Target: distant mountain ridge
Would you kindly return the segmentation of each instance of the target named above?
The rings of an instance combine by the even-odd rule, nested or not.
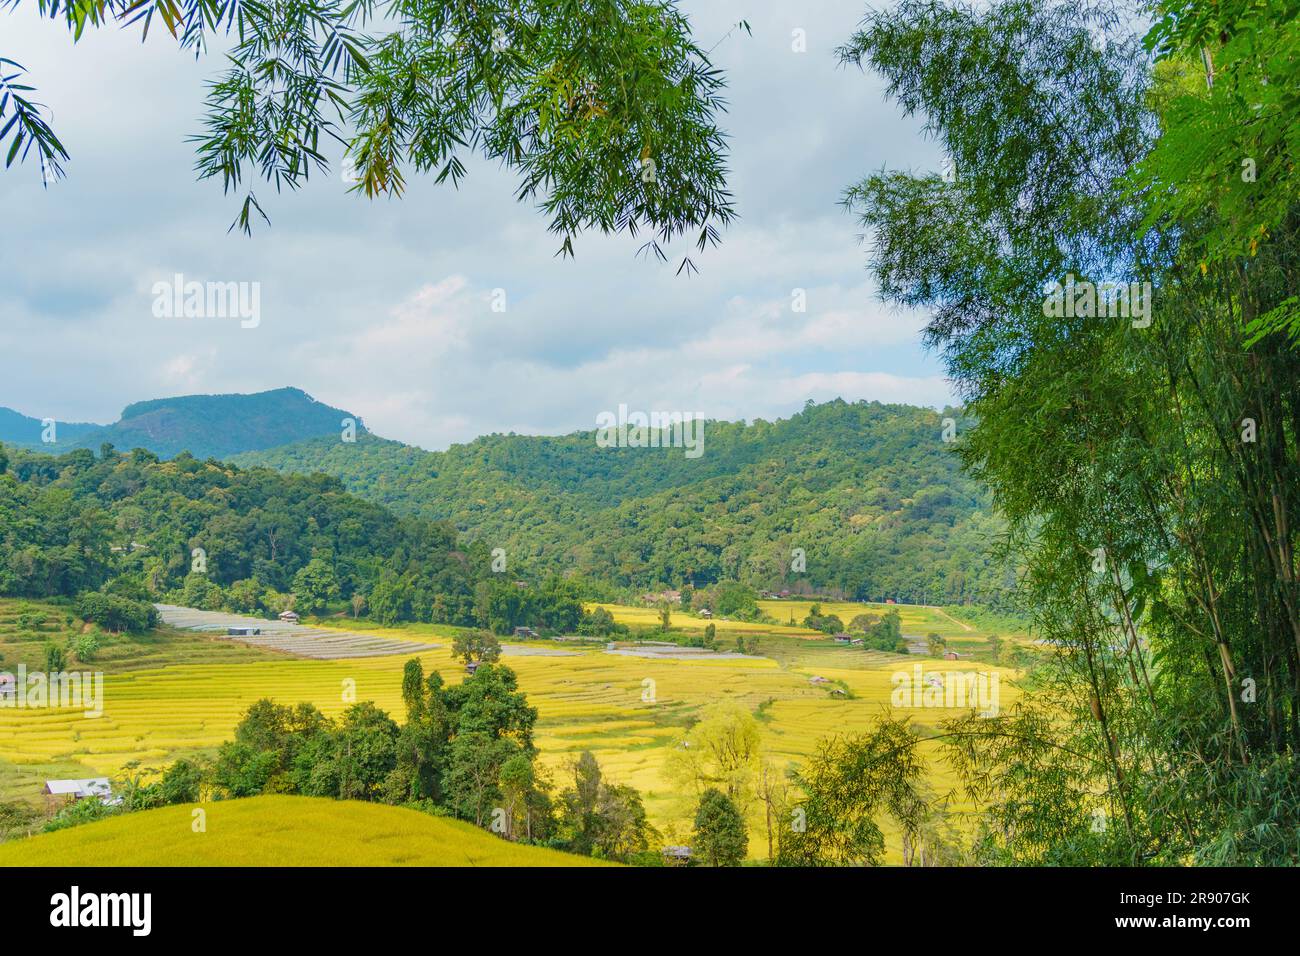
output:
[[[944,441],[942,416],[954,416],[959,436],[969,424],[958,411],[840,400],[809,405],[786,420],[705,423],[702,457],[689,459],[680,448],[603,447],[592,430],[557,436],[488,435],[435,453],[368,434],[356,416],[316,401],[298,388],[284,388],[250,395],[198,395],[133,403],[113,426],[58,425],[58,444],[41,444],[40,421],[0,409],[0,441],[54,454],[111,443],[121,452],[142,446],[167,459],[184,451],[246,467],[265,466],[286,473],[333,475],[355,494],[403,515],[448,522],[472,542],[504,550],[510,570],[581,575],[618,587],[647,588],[739,580],[756,588],[930,604],[1003,604],[1011,579],[992,554],[1003,529],[984,487],[963,472],[950,444]],[[343,420],[356,420],[356,441],[343,441]]]
[[[53,443],[43,441],[43,421],[0,407],[0,442],[34,450],[58,454],[80,448],[97,449],[106,442],[121,450],[143,447],[167,459],[187,451],[199,459],[227,457],[326,436],[340,437],[345,419],[355,420],[357,434],[364,434],[362,420],[348,412],[319,402],[300,389],[288,387],[250,394],[191,395],[137,402],[126,406],[118,422],[109,425],[55,422]]]
[[[0,407],[0,441],[9,444],[28,446],[41,444],[41,436],[46,427],[44,420],[28,416],[6,407]],[[59,436],[65,438],[70,442],[90,431],[105,427],[94,423],[77,423],[55,422]]]
[[[991,554],[1003,529],[984,487],[961,471],[958,458],[943,438],[942,413],[913,406],[834,400],[778,421],[706,422],[703,456],[690,460],[677,448],[600,448],[593,430],[558,436],[487,435],[436,453],[369,435],[349,444],[329,436],[233,457],[233,463],[299,473],[321,472],[341,479],[351,492],[403,514],[450,522],[469,539],[506,551],[507,568],[583,575],[616,585],[643,588],[738,579],[758,588],[840,594],[851,598],[929,603],[1003,603],[1010,579]],[[969,424],[958,411],[950,410],[960,435]]]

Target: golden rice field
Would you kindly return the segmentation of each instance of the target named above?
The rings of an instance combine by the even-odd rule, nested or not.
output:
[[[839,616],[847,626],[859,614],[880,615],[892,609],[899,613],[902,632],[924,636],[936,632],[947,641],[959,643],[965,642],[982,643],[985,636],[969,625],[953,618],[940,609],[915,605],[895,605],[854,602],[816,601],[800,599],[758,601],[759,606],[763,613],[779,621],[786,622],[790,620],[801,621],[808,615],[813,604],[819,604],[823,614]]]
[[[687,724],[717,703],[733,702],[760,716],[765,754],[779,766],[803,760],[822,737],[867,730],[890,698],[890,674],[921,664],[926,672],[993,668],[970,661],[922,660],[834,644],[814,632],[721,622],[758,637],[758,657],[709,660],[647,659],[606,654],[601,647],[553,644],[572,656],[507,656],[502,660],[518,673],[520,686],[539,713],[536,743],[559,785],[567,764],[583,750],[592,750],[609,778],[641,790],[649,816],[668,842],[688,842],[693,799],[663,778],[664,759]],[[208,753],[229,737],[245,708],[263,696],[285,703],[311,701],[327,714],[337,715],[353,700],[371,700],[401,718],[400,675],[406,656],[326,661],[262,654],[238,662],[207,662],[187,653],[178,664],[106,673],[104,715],[88,719],[78,711],[0,709],[0,799],[35,798],[45,778],[117,774],[127,768],[154,769],[180,756]],[[418,653],[427,671],[438,669],[452,682],[463,677],[463,667],[451,658],[449,639],[439,648]],[[363,628],[384,637],[439,638],[445,630],[418,625],[397,629]],[[924,730],[957,713],[954,709],[912,709],[915,724]],[[937,793],[946,793],[954,784],[936,760],[930,783]],[[765,838],[755,818],[751,835],[751,855],[765,851]],[[1017,693],[1002,670],[1001,706],[1011,706]],[[650,609],[614,608],[618,620],[633,621]],[[645,679],[653,680],[654,702],[642,701]],[[687,614],[674,615],[674,626],[687,626]],[[810,684],[813,674],[833,683]]]
[[[703,631],[710,623],[715,625],[720,644],[729,636],[739,634],[758,634],[800,637],[820,637],[819,633],[798,625],[753,623],[716,618],[707,619],[696,616],[688,611],[675,608],[670,610],[670,624],[674,629]],[[611,612],[617,622],[636,628],[648,628],[658,626],[660,619],[660,609],[651,607],[636,607],[607,604],[597,604]],[[806,611],[797,619],[802,621]],[[786,617],[782,616],[778,620],[785,621]]]
[[[191,806],[174,806],[129,814],[0,845],[0,866],[479,866],[540,867],[613,865],[566,853],[512,843],[468,823],[435,817],[417,811],[375,804],[293,796],[266,796],[204,804],[202,821],[195,819]]]
[[[805,599],[759,600],[758,605],[763,614],[778,623],[749,623],[718,618],[702,618],[686,610],[670,608],[670,622],[672,627],[684,630],[702,630],[711,623],[715,625],[720,641],[733,634],[758,634],[820,638],[821,634],[801,625],[815,603],[819,605],[823,614],[839,616],[847,626],[859,614],[880,615],[891,609],[899,612],[903,633],[921,636],[936,633],[953,644],[982,644],[986,635],[970,625],[954,618],[941,609],[916,605],[895,605],[840,601],[816,601]],[[658,608],[601,604],[620,622],[635,628],[658,626],[660,612]]]

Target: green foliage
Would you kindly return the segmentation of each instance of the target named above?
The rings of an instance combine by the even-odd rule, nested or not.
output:
[[[817,750],[794,779],[803,793],[802,802],[795,807],[781,833],[778,861],[783,866],[878,865],[883,862],[884,838],[877,819],[888,814],[906,835],[915,833],[928,806],[919,785],[926,763],[918,750],[919,736],[904,722],[885,717],[870,733],[831,738],[820,742]]]
[[[1300,508],[1300,361],[1284,329],[1300,279],[1297,270],[1295,3],[1156,3],[1147,57],[1112,5],[1008,0],[977,8],[907,0],[869,17],[842,55],[879,71],[904,111],[918,114],[956,163],[955,179],[882,171],[850,189],[845,199],[871,237],[870,264],[888,301],[930,311],[926,340],[941,352],[973,418],[956,445],[971,474],[986,481],[1008,526],[1008,548],[1024,566],[1020,587],[1038,632],[1056,651],[1034,674],[1033,691],[1011,715],[958,721],[947,730],[967,792],[990,814],[979,849],[985,861],[1024,864],[1294,864],[1300,857],[1300,809],[1293,757],[1300,744],[1300,618],[1293,559]],[[1067,277],[1151,282],[1147,322],[1047,308],[1043,291]],[[1241,178],[1247,157],[1259,167],[1256,182]],[[1012,642],[1001,643],[999,660],[1019,657]]]
[[[538,587],[502,580],[499,575],[480,584],[476,593],[476,613],[480,622],[498,635],[508,635],[517,627],[536,627],[545,632],[567,634],[578,631],[588,616],[584,609],[580,586],[572,580],[551,576]],[[612,620],[601,627],[612,626]]]
[[[557,842],[571,852],[613,860],[626,861],[650,849],[650,841],[659,836],[648,822],[640,795],[634,788],[606,783],[595,757],[585,750],[573,764],[573,786],[559,794]]]
[[[9,169],[16,157],[25,162],[34,147],[40,163],[42,181],[46,183],[63,176],[62,162],[69,158],[67,151],[42,115],[43,106],[28,97],[33,88],[25,82],[16,82],[24,78],[25,68],[11,59],[0,57],[0,147],[4,147],[5,167]]]
[[[140,450],[100,460],[81,450],[57,457],[16,452],[9,474],[0,477],[0,594],[78,597],[77,612],[108,630],[139,631],[157,623],[150,602],[164,600],[190,607],[276,614],[288,604],[284,593],[293,588],[303,609],[318,612],[337,599],[368,592],[372,615],[383,624],[412,619],[468,626],[475,621],[475,588],[488,571],[487,553],[480,547],[459,548],[453,528],[416,518],[403,519],[345,493],[339,483],[323,476],[284,476],[262,469],[244,470],[183,455],[165,463]],[[192,553],[198,548],[204,557],[201,566]]]
[[[458,185],[464,177],[469,153],[499,163],[519,175],[517,197],[544,210],[567,255],[580,231],[651,235],[643,247],[663,259],[670,240],[688,235],[700,250],[719,241],[719,231],[734,215],[725,180],[726,141],[716,119],[724,109],[722,76],[691,37],[688,21],[670,2],[542,0],[445,3],[438,0],[368,1],[343,5],[324,0],[301,0],[271,5],[208,0],[168,0],[144,6],[128,0],[84,4],[65,0],[36,0],[42,16],[63,18],[76,39],[87,27],[152,22],[155,12],[181,48],[200,54],[223,35],[231,40],[224,73],[209,87],[203,133],[196,137],[199,177],[220,179],[226,191],[241,191],[246,176],[258,175],[277,190],[297,188],[329,166],[323,149],[331,140],[346,147],[357,177],[353,190],[369,197],[402,195],[408,167]],[[0,121],[0,143],[11,133],[6,165],[35,146],[46,175],[61,175],[67,154],[20,82],[22,67],[0,58]],[[251,190],[245,194],[235,223],[247,233],[263,208]],[[695,268],[687,257],[679,270]]]
[[[802,622],[803,626],[829,634],[843,633],[846,628],[841,618],[834,614],[824,615],[820,613],[820,605],[814,604],[810,609],[809,613]]]
[[[746,855],[748,847],[748,835],[744,819],[734,802],[719,790],[710,788],[701,795],[694,821],[692,844],[694,858],[714,867],[739,865]]]
[[[124,809],[132,811],[150,809],[170,805],[199,802],[202,793],[204,769],[199,763],[185,759],[176,761],[165,770],[161,778],[152,783],[142,783],[140,779],[129,777],[115,784],[114,793],[122,798]]]
[[[48,675],[64,672],[67,668],[67,658],[65,652],[55,644],[51,643],[46,645],[44,671]]]
[[[1133,187],[1144,203],[1147,226],[1195,223],[1196,227],[1179,236],[1188,258],[1218,265],[1235,261],[1245,266],[1270,268],[1269,260],[1284,252],[1294,231],[1295,196],[1300,193],[1300,104],[1294,92],[1300,87],[1300,4],[1293,0],[1206,2],[1202,0],[1167,0],[1154,4],[1155,19],[1144,45],[1159,58],[1161,137],[1134,170]],[[1300,336],[1300,301],[1293,295],[1249,324],[1254,342],[1284,328],[1293,340]]]
[[[491,630],[463,630],[456,634],[453,643],[453,655],[463,660],[467,665],[474,661],[492,663],[499,659],[501,652],[500,644]]]
[[[338,600],[340,593],[339,583],[331,564],[320,558],[313,558],[294,575],[292,586],[292,591],[298,607],[310,614],[319,614],[326,610],[331,602]]]
[[[74,641],[73,649],[77,659],[83,663],[90,663],[94,661],[98,654],[100,646],[98,636],[93,630],[77,635]]]
[[[125,806],[107,804],[94,796],[73,802],[62,808],[42,826],[42,832],[52,832],[107,818],[125,811]]]
[[[814,593],[857,600],[1006,605],[1011,578],[989,549],[1003,529],[982,486],[962,473],[952,445],[941,442],[941,416],[955,417],[960,435],[974,424],[960,412],[839,400],[806,408],[786,421],[707,422],[705,455],[690,461],[675,450],[602,450],[591,432],[555,437],[492,435],[436,453],[365,435],[347,447],[334,440],[317,440],[237,457],[238,462],[298,473],[323,471],[341,479],[352,492],[406,514],[451,521],[472,541],[492,542],[535,575],[565,574],[623,589],[625,596],[663,586],[705,589],[691,605],[708,606],[710,585],[731,581],[723,615],[753,619],[744,589]],[[807,572],[791,571],[791,549],[806,550]]]
[[[77,597],[74,607],[77,615],[84,620],[114,632],[140,633],[156,627],[159,621],[158,613],[152,604],[102,592],[86,592]]]
[[[626,634],[630,631],[627,626],[616,623],[612,615],[606,608],[597,607],[584,616],[577,629],[577,633],[584,636],[607,637],[619,634]]]

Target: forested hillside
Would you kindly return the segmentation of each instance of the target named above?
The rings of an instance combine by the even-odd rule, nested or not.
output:
[[[434,619],[461,624],[474,623],[474,584],[488,573],[488,556],[458,549],[454,528],[416,518],[400,518],[380,506],[348,494],[337,480],[321,475],[282,475],[263,469],[244,470],[183,455],[166,462],[146,450],[97,456],[85,449],[56,457],[0,448],[0,594],[36,597],[78,596],[95,591],[130,602],[146,602],[170,595],[188,605],[251,612],[275,611],[291,605],[310,611],[355,594],[372,596],[400,579],[404,586],[402,607],[385,617]]]
[[[622,586],[699,585],[732,578],[762,588],[840,592],[852,598],[930,603],[1000,602],[1007,574],[990,556],[1001,529],[979,484],[963,474],[943,435],[942,416],[929,408],[839,401],[809,406],[785,421],[707,422],[703,456],[689,460],[680,448],[601,448],[590,431],[553,438],[495,434],[440,452],[429,452],[365,434],[354,444],[327,437],[236,457],[233,461],[295,472],[321,471],[340,478],[349,490],[405,514],[450,522],[470,539],[507,552],[507,559],[538,571],[570,572]],[[792,570],[794,549],[804,549],[806,571]]]
[[[341,436],[345,419],[352,418],[357,432],[365,430],[359,421],[348,412],[319,402],[298,388],[281,388],[253,394],[191,395],[137,402],[125,407],[118,422],[108,425],[55,422],[51,440],[43,421],[0,407],[0,441],[31,450],[61,453],[81,448],[96,450],[106,442],[122,450],[145,448],[166,459],[187,452],[198,458],[225,458],[239,452],[257,450],[319,436]]]

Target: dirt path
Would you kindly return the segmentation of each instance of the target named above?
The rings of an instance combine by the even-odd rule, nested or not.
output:
[[[975,630],[971,626],[953,617],[945,611],[936,606],[931,606],[919,605],[935,611],[955,624],[959,626],[964,630],[969,632]]]

